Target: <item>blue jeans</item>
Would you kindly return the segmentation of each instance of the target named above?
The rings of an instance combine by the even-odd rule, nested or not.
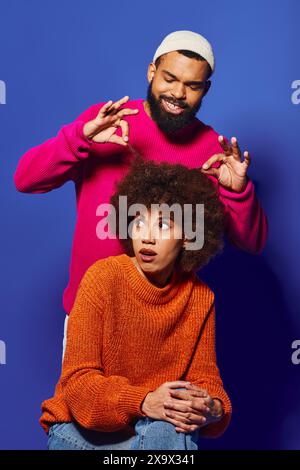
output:
[[[72,422],[68,423],[57,423],[50,426],[48,440],[48,450],[143,450],[198,450],[198,446],[199,430],[187,434],[175,431],[175,426],[171,423],[161,420],[155,420],[149,417],[145,417],[138,420],[135,425],[135,435],[130,437],[122,431],[112,432],[101,432],[89,430],[82,427],[77,423]]]
[[[198,441],[198,431],[187,434],[175,431],[175,426],[165,421],[156,420],[146,417],[137,421],[135,427],[136,435],[130,437],[126,436],[120,432],[100,432],[88,430],[73,422],[65,423],[56,423],[50,427],[47,446],[49,450],[144,450],[198,450],[197,439]]]

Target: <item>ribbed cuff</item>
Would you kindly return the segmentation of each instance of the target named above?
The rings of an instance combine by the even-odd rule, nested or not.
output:
[[[153,391],[152,389],[145,387],[128,386],[123,389],[120,395],[117,407],[117,411],[123,418],[125,422],[129,422],[132,418],[139,417],[144,417],[145,415],[141,409],[141,405],[144,399],[149,392]]]
[[[221,185],[219,185],[218,189],[219,195],[220,195],[222,199],[223,197],[227,199],[241,201],[241,202],[246,200],[249,199],[252,194],[254,187],[254,186],[252,182],[248,177],[248,180],[245,189],[241,192],[237,192],[228,190]]]
[[[212,398],[220,400],[222,402],[223,412],[224,413],[222,417],[219,421],[213,422],[207,425],[200,428],[200,433],[202,437],[207,437],[214,438],[218,437],[223,434],[228,426],[231,419],[232,407],[228,396],[224,390],[222,389],[207,387],[207,391]]]
[[[79,136],[81,139],[82,140],[90,146],[93,142],[93,140],[85,136],[83,130],[84,126],[86,123],[82,121],[77,121],[81,123],[81,124],[78,128],[78,132]]]
[[[93,142],[92,140],[86,138],[83,133],[83,128],[86,122],[82,121],[76,121],[70,124],[63,127],[62,130],[70,148],[74,156],[79,160],[86,159],[89,155],[89,151],[91,146]]]

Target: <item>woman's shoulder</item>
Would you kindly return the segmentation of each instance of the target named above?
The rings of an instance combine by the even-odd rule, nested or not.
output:
[[[104,300],[106,295],[109,293],[113,293],[114,288],[120,287],[122,274],[117,259],[120,256],[109,256],[109,257],[97,260],[86,270],[80,282],[80,289],[84,291],[89,298],[97,302],[101,299]]]
[[[214,303],[215,297],[215,295],[211,288],[200,278],[198,274],[194,273],[193,277],[194,289],[194,294],[198,300],[207,303],[209,307],[210,306]]]
[[[119,264],[118,262],[119,258],[125,255],[116,255],[114,256],[109,256],[105,258],[100,259],[96,261],[89,267],[85,273],[84,277],[88,282],[99,283],[108,282],[116,278],[120,272]]]

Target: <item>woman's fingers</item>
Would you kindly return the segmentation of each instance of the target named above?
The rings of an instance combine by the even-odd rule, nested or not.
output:
[[[167,387],[172,389],[175,388],[181,388],[179,387],[185,388],[191,382],[183,381],[173,381],[169,382],[166,382],[165,385],[169,386]]]
[[[176,412],[172,411],[166,411],[165,414],[168,418],[175,419],[186,425],[202,425],[206,422],[206,418],[204,416],[191,413],[184,413],[177,411]]]
[[[190,383],[192,384],[187,385],[186,389],[197,392],[197,396],[201,396],[204,397],[208,396],[208,394],[207,390],[197,386],[197,385]]]
[[[196,400],[190,401],[179,400],[170,402],[168,401],[164,402],[164,408],[167,410],[177,410],[181,412],[188,413],[192,412],[193,409],[203,412],[209,412],[210,410],[209,406],[205,403],[205,399],[200,400],[199,398],[196,402]]]
[[[175,426],[181,428],[183,432],[189,433],[194,431],[199,427],[201,427],[205,425],[205,422],[202,422],[198,424],[186,424],[180,416],[171,415],[173,416],[166,416],[165,420],[168,422],[169,422]]]

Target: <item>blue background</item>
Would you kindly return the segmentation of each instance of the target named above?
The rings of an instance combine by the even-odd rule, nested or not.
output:
[[[145,97],[147,67],[157,46],[165,35],[177,29],[188,29],[200,32],[213,44],[216,57],[216,69],[211,89],[204,102],[198,117],[228,137],[237,136],[243,150],[248,149],[254,158],[249,175],[255,182],[259,197],[268,216],[270,233],[267,247],[261,256],[252,256],[227,245],[224,254],[204,269],[203,276],[217,295],[217,351],[224,382],[233,404],[233,418],[229,429],[220,439],[201,441],[201,447],[220,449],[300,449],[300,373],[300,365],[292,365],[292,341],[300,338],[299,296],[300,233],[299,224],[299,129],[300,107],[291,103],[291,83],[299,78],[299,31],[300,3],[296,0],[216,1],[113,1],[2,1],[0,5],[0,79],[7,83],[7,103],[0,106],[1,280],[0,338],[7,345],[7,365],[0,365],[0,449],[45,449],[46,437],[38,423],[41,402],[52,394],[60,372],[64,314],[62,307],[62,292],[67,282],[71,245],[75,220],[75,197],[73,183],[68,183],[58,190],[42,195],[19,194],[14,187],[13,176],[20,157],[30,148],[57,134],[61,126],[72,121],[92,104],[128,95],[133,99]]]

